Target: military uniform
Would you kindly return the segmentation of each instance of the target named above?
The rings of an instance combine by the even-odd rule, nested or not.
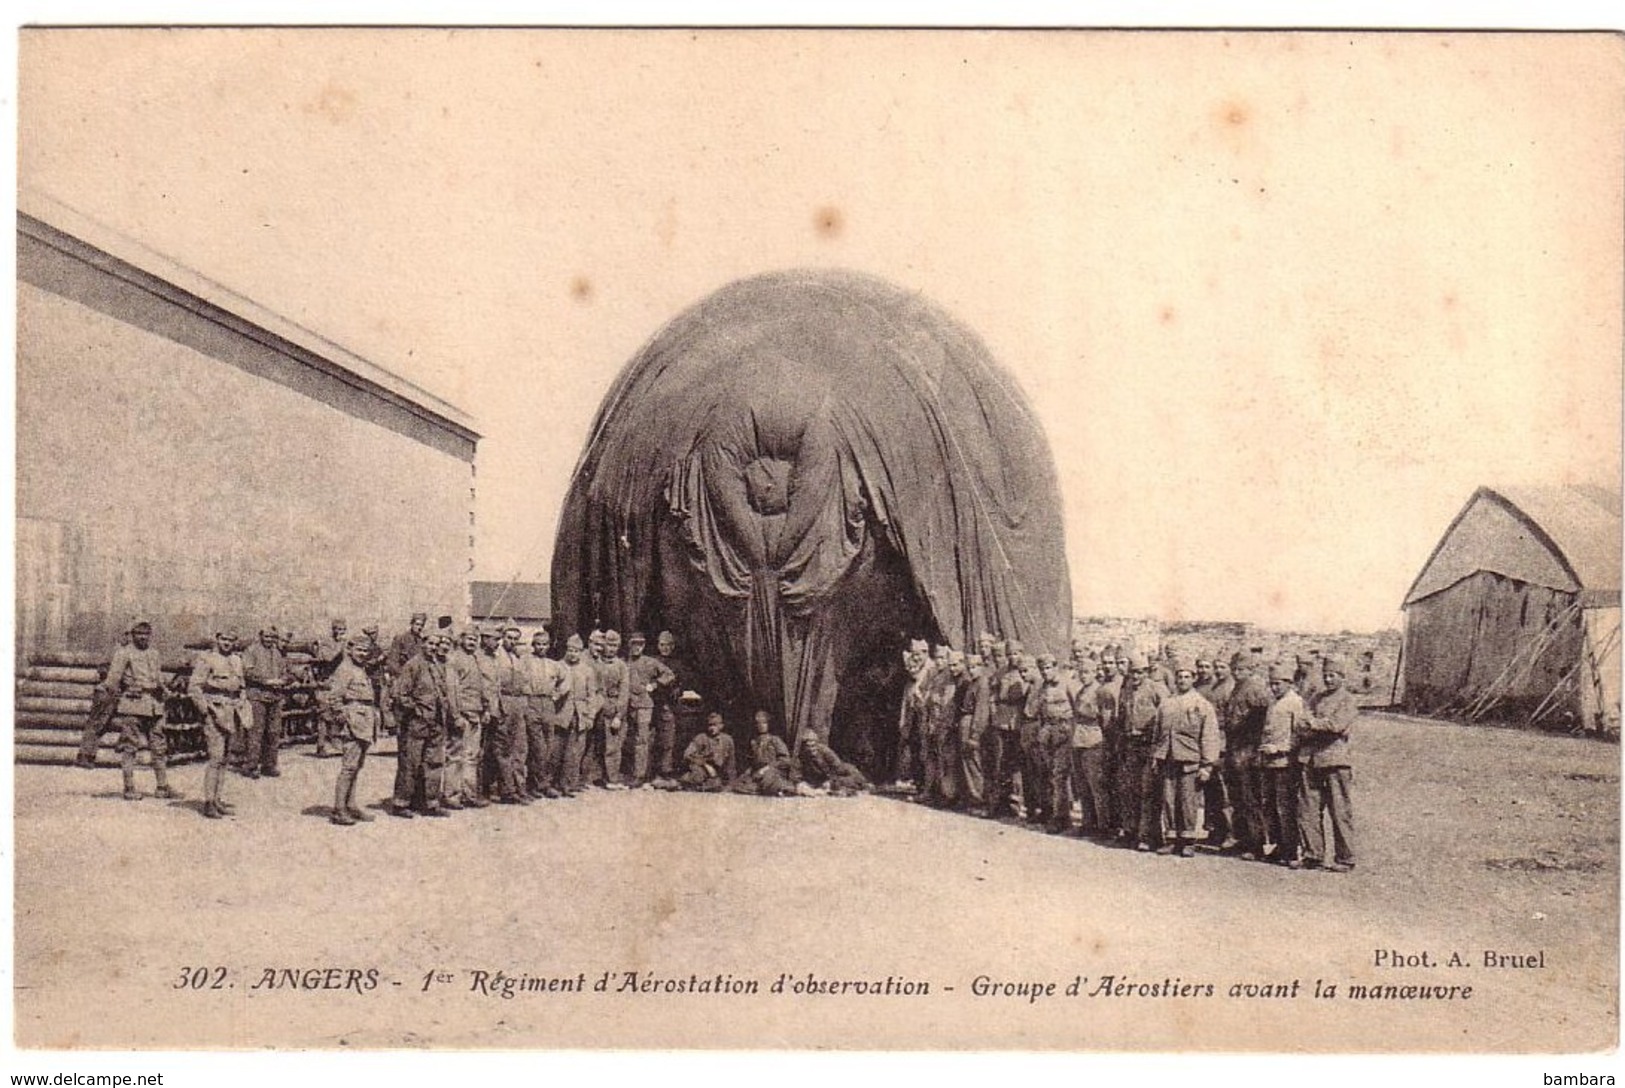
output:
[[[610,650],[606,649],[607,656],[598,662],[597,667],[603,698],[597,725],[602,755],[601,770],[603,782],[606,787],[617,788],[621,787],[621,768],[630,694],[630,685],[627,664]],[[594,766],[594,778],[598,777],[600,767]]]
[[[805,729],[799,738],[793,762],[793,773],[797,780],[805,782],[812,786],[822,786],[839,795],[851,794],[867,790],[871,784],[858,768],[842,760],[813,729]]]
[[[603,695],[597,669],[586,659],[566,665],[569,690],[566,718],[569,725],[561,751],[556,787],[566,795],[580,792],[583,785],[582,772],[588,739],[603,705]]]
[[[1281,681],[1282,690],[1265,711],[1258,740],[1258,756],[1260,765],[1262,854],[1272,854],[1275,861],[1296,866],[1301,859],[1301,839],[1298,823],[1298,797],[1300,773],[1295,753],[1297,739],[1305,730],[1308,712],[1292,679],[1291,670],[1271,667],[1271,679]]]
[[[686,747],[683,758],[686,770],[678,782],[685,788],[711,792],[722,791],[735,778],[735,751],[733,739],[725,731],[713,736],[707,731],[696,735]]]
[[[1072,789],[1080,805],[1079,834],[1097,836],[1106,835],[1112,827],[1112,809],[1107,767],[1107,750],[1099,683],[1092,677],[1080,680],[1081,689],[1075,697],[1070,756]]]
[[[956,693],[957,724],[955,734],[957,753],[958,802],[963,807],[981,807],[986,800],[983,758],[983,741],[989,730],[992,711],[991,686],[984,666],[969,672],[959,681]]]
[[[733,792],[766,796],[784,796],[795,792],[790,751],[782,738],[769,732],[756,735],[750,742],[751,768],[736,778],[730,787]]]
[[[526,752],[525,787],[531,797],[557,796],[556,782],[550,775],[558,760],[568,724],[566,718],[569,690],[569,679],[563,663],[534,652],[521,657],[520,664],[526,701]]]
[[[1193,690],[1168,694],[1158,704],[1151,749],[1161,783],[1161,823],[1173,840],[1164,847],[1178,846],[1182,854],[1189,856],[1203,831],[1197,791],[1200,779],[1210,777],[1219,759],[1219,726],[1213,706],[1205,697]]]
[[[1159,704],[1170,693],[1160,682],[1143,676],[1126,678],[1120,693],[1118,709],[1118,730],[1122,744],[1117,787],[1119,828],[1121,836],[1148,848],[1152,841],[1160,837],[1160,792],[1152,755],[1155,722]]]
[[[427,816],[441,812],[444,797],[443,780],[446,757],[446,728],[450,700],[445,671],[430,649],[426,648],[401,668],[392,685],[392,704],[397,724],[397,766],[391,805],[392,814],[409,815],[421,790],[421,809]]]
[[[1060,672],[1052,658],[1039,658],[1040,670],[1048,666],[1056,669],[1055,675],[1040,682],[1030,692],[1026,713],[1037,722],[1037,741],[1041,754],[1043,778],[1047,779],[1049,794],[1045,808],[1049,829],[1062,833],[1070,828],[1071,796],[1071,750],[1075,711],[1074,703],[1083,687],[1069,672]]]
[[[200,652],[194,660],[188,683],[188,693],[201,715],[208,762],[205,772],[205,814],[211,817],[230,813],[230,807],[222,799],[224,772],[227,754],[232,738],[240,731],[249,729],[250,713],[243,693],[245,682],[241,656],[212,649]]]
[[[924,689],[924,726],[921,737],[924,770],[920,796],[929,803],[939,806],[950,806],[957,800],[958,759],[948,759],[950,750],[957,750],[957,743],[949,738],[957,729],[957,705],[958,682],[947,663],[933,667]]]
[[[334,748],[342,749],[347,728],[345,717],[328,697],[327,684],[339,664],[345,660],[345,649],[349,638],[341,631],[334,631],[317,639],[312,659],[313,679],[323,687],[318,696],[318,707],[316,715],[316,744],[315,755],[319,758],[327,758],[335,754]]]
[[[282,738],[282,722],[286,687],[291,679],[286,656],[277,640],[278,633],[272,628],[273,643],[266,646],[263,637],[246,648],[241,654],[248,700],[252,715],[252,728],[243,736],[240,769],[251,777],[279,775],[278,759]]]
[[[655,743],[654,759],[655,773],[666,779],[675,774],[679,731],[679,701],[682,691],[694,689],[690,667],[685,660],[676,655],[661,654],[656,658],[674,677],[669,685],[659,687],[654,694],[655,704]]]
[[[1329,817],[1334,839],[1334,866],[1349,869],[1355,864],[1354,823],[1351,794],[1353,777],[1349,748],[1350,731],[1359,714],[1358,702],[1345,685],[1333,690],[1324,690],[1312,703],[1309,714],[1297,738],[1297,757],[1302,773],[1299,800],[1299,831],[1303,847],[1305,864],[1322,864],[1326,856],[1323,818]]]
[[[499,644],[489,650],[482,644],[475,658],[483,695],[482,744],[479,762],[478,793],[485,800],[493,795],[506,796],[507,786],[503,772],[505,757],[511,743],[506,703],[503,697],[503,670],[510,666],[509,656]]]
[[[159,654],[153,646],[141,650],[133,645],[120,645],[114,652],[104,684],[112,698],[114,711],[121,725],[117,749],[120,755],[125,797],[132,800],[139,797],[134,784],[134,769],[137,752],[147,751],[154,771],[158,797],[175,797],[167,782],[167,741],[163,695],[164,687]]]
[[[528,754],[528,683],[521,656],[506,642],[495,651],[497,681],[500,699],[500,710],[497,724],[487,738],[491,757],[487,768],[502,803],[526,803],[529,799],[527,784]]]
[[[376,705],[377,697],[372,680],[362,666],[346,657],[339,662],[328,679],[326,689],[327,701],[342,724],[342,744],[341,763],[335,786],[334,801],[330,820],[336,824],[347,825],[372,819],[360,809],[355,800],[356,783],[370,747],[376,742],[379,728],[379,713]]]
[[[486,803],[479,787],[484,721],[487,713],[484,680],[477,661],[478,649],[471,653],[459,646],[450,653],[445,669],[450,715],[448,720],[447,769],[443,785],[448,806],[470,805],[478,808]]]
[[[632,775],[636,784],[643,784],[650,779],[652,734],[657,698],[664,704],[663,694],[674,690],[677,679],[676,673],[657,657],[641,654],[626,661],[628,677],[628,707],[632,748]]]
[[[1020,721],[1027,694],[1027,685],[1016,662],[1010,661],[991,678],[991,709],[989,729],[983,736],[983,763],[986,779],[986,793],[989,815],[995,817],[1011,814],[1015,778],[1020,766]]]
[[[923,740],[927,727],[927,690],[930,679],[930,668],[924,661],[910,660],[905,666],[914,669],[904,691],[899,713],[897,756],[894,778],[897,783],[912,782],[917,771],[923,772],[924,759]]]
[[[1248,675],[1236,680],[1230,693],[1220,706],[1221,729],[1224,734],[1224,772],[1234,815],[1233,832],[1244,855],[1262,856],[1267,845],[1272,846],[1280,840],[1269,830],[1279,822],[1267,820],[1264,802],[1264,771],[1260,750],[1266,716],[1273,701],[1255,663],[1248,663],[1238,655],[1231,668],[1248,668]]]

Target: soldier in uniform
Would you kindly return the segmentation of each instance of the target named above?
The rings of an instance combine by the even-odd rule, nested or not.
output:
[[[430,817],[443,817],[449,814],[443,807],[443,775],[446,758],[445,727],[450,699],[438,635],[423,639],[419,653],[404,664],[392,684],[391,701],[397,724],[397,767],[389,814],[406,819],[413,817],[414,801],[421,791],[421,814]]]
[[[647,656],[644,652],[646,639],[642,632],[633,632],[628,639],[629,658],[626,663],[628,694],[627,701],[632,752],[632,776],[635,787],[644,788],[648,786],[651,774],[651,750],[653,739],[653,726],[657,701],[664,701],[664,694],[675,689],[677,674],[658,657]]]
[[[1298,824],[1298,790],[1300,773],[1295,754],[1296,739],[1303,731],[1309,713],[1294,682],[1295,666],[1278,661],[1269,667],[1269,688],[1272,700],[1264,715],[1257,751],[1260,765],[1262,829],[1264,841],[1261,856],[1295,869],[1302,865]]]
[[[1075,702],[1082,688],[1070,671],[1063,672],[1054,656],[1046,653],[1036,657],[1041,681],[1029,693],[1025,714],[1037,722],[1037,744],[1043,768],[1038,772],[1050,787],[1045,807],[1048,830],[1052,833],[1064,833],[1070,828],[1071,792],[1070,754]]]
[[[1197,689],[1214,707],[1220,724],[1220,760],[1205,785],[1204,804],[1209,840],[1222,851],[1231,851],[1238,846],[1237,824],[1228,771],[1228,742],[1225,727],[1225,707],[1236,685],[1228,662],[1221,649],[1208,663],[1211,680],[1205,690],[1200,687],[1200,671]]]
[[[683,758],[686,770],[678,782],[683,788],[708,792],[720,792],[735,778],[735,756],[733,740],[724,730],[724,723],[721,713],[713,711],[707,717],[706,730],[692,739],[686,749]]]
[[[1161,824],[1173,838],[1158,845],[1157,853],[1168,854],[1177,851],[1181,857],[1195,856],[1195,844],[1202,832],[1198,791],[1212,774],[1219,760],[1219,725],[1211,702],[1194,690],[1195,670],[1191,663],[1174,661],[1175,691],[1161,699],[1157,708],[1151,750],[1161,788]]]
[[[1009,657],[1009,642],[1000,641],[995,644],[989,678],[990,710],[989,728],[983,736],[983,762],[986,786],[987,815],[992,819],[1012,814],[1014,778],[1020,762],[1019,720],[1026,696],[1026,686],[1017,664]]]
[[[847,796],[868,790],[871,784],[859,769],[841,759],[813,728],[804,728],[798,739],[793,764],[794,779],[813,787],[826,789],[836,796]]]
[[[92,702],[82,734],[79,749],[74,761],[76,766],[89,769],[95,769],[102,734],[111,726],[119,700],[118,690],[110,685],[106,673],[92,690]],[[116,657],[118,649],[129,646],[131,639],[128,629],[120,635],[114,652]]]
[[[584,644],[579,635],[571,635],[566,642],[565,661],[569,686],[568,707],[565,719],[569,722],[564,744],[560,746],[561,760],[556,780],[558,792],[567,797],[580,793],[583,786],[582,773],[585,752],[589,735],[602,707],[603,695],[595,665],[583,657]]]
[[[1047,823],[1050,817],[1049,809],[1051,784],[1047,771],[1046,757],[1041,740],[1041,722],[1037,710],[1036,695],[1043,682],[1038,657],[1023,653],[1017,658],[1026,693],[1018,725],[1018,740],[1022,755],[1021,774],[1021,794],[1025,821],[1032,824]]]
[[[346,620],[335,617],[330,624],[330,634],[318,638],[312,658],[313,680],[324,686],[318,696],[316,758],[328,758],[340,755],[347,725],[343,711],[328,700],[326,686],[339,664],[347,659],[347,647],[349,640]]]
[[[563,744],[569,692],[569,678],[564,664],[549,657],[551,634],[544,628],[533,633],[529,654],[520,659],[526,700],[525,722],[527,738],[526,745],[525,788],[531,799],[556,798],[560,795],[549,775],[558,758],[555,747]]]
[[[494,627],[481,629],[480,652],[476,658],[486,699],[483,723],[480,792],[482,796],[507,804],[521,803],[514,786],[511,762],[515,729],[523,729],[523,696],[518,682],[517,659],[507,651],[502,630]]]
[[[1160,839],[1160,795],[1152,753],[1157,707],[1169,693],[1160,682],[1151,678],[1149,660],[1141,653],[1135,650],[1129,657],[1129,671],[1120,693],[1117,719],[1121,750],[1117,791],[1118,803],[1119,837],[1126,842],[1133,842],[1139,850],[1150,851],[1153,839]]]
[[[341,826],[352,826],[358,822],[371,822],[373,818],[355,803],[356,782],[370,747],[377,739],[379,719],[377,696],[365,667],[370,649],[369,641],[363,636],[346,638],[344,655],[326,681],[326,703],[332,708],[341,724],[342,760],[335,784],[333,807],[329,817],[331,823]]]
[[[116,716],[122,720],[117,749],[120,754],[124,800],[139,801],[143,795],[135,787],[135,768],[138,751],[148,751],[156,782],[155,797],[173,799],[181,796],[167,784],[167,743],[164,701],[164,685],[158,651],[151,644],[152,627],[147,620],[139,620],[128,630],[129,642],[116,648],[103,685],[113,694]]]
[[[510,624],[504,628],[499,656],[502,666],[499,672],[503,711],[505,745],[496,753],[504,803],[527,804],[531,801],[528,789],[529,688],[527,671],[523,664],[525,657],[530,656],[521,645],[522,633],[520,627]]]
[[[989,730],[992,711],[992,692],[986,659],[979,653],[966,656],[965,675],[960,681],[956,695],[956,710],[957,726],[955,736],[958,752],[957,779],[961,790],[958,802],[962,809],[985,813],[986,797],[983,757],[983,742]]]
[[[675,636],[669,630],[658,633],[656,644],[659,662],[675,677],[672,683],[655,691],[656,713],[655,717],[656,727],[654,760],[655,772],[660,778],[669,779],[676,771],[675,763],[677,752],[677,704],[684,692],[693,690],[692,676],[686,662],[677,656],[677,644]]]
[[[771,719],[766,711],[758,710],[753,717],[755,733],[750,746],[751,766],[732,781],[730,788],[733,792],[773,797],[793,795],[796,791],[790,751],[784,740],[771,732]]]
[[[923,737],[926,727],[926,688],[930,675],[928,651],[926,640],[912,640],[904,656],[904,666],[907,679],[899,713],[898,739],[894,783],[897,788],[912,786],[917,769],[924,769]]]
[[[442,806],[453,811],[465,807],[482,808],[488,803],[479,788],[480,763],[482,756],[483,722],[486,714],[484,682],[478,663],[479,637],[476,630],[469,628],[463,631],[456,647],[448,653],[445,670],[449,707],[447,735],[447,769],[443,786],[445,795]]]
[[[274,625],[260,631],[258,642],[247,647],[241,656],[253,724],[245,737],[240,756],[240,770],[250,778],[279,777],[278,756],[281,743],[283,703],[290,680],[290,673],[280,633]]]
[[[365,658],[365,665],[369,678],[373,683],[380,713],[380,735],[392,735],[395,729],[388,703],[387,694],[391,678],[387,667],[387,653],[380,640],[379,626],[375,623],[363,626],[362,633],[367,642]]]
[[[1106,758],[1107,753],[1100,685],[1096,669],[1087,665],[1077,680],[1079,688],[1073,699],[1073,722],[1070,740],[1070,767],[1072,788],[1080,807],[1079,835],[1100,839],[1108,837],[1114,826]]]
[[[237,653],[238,635],[235,629],[215,632],[215,648],[199,653],[194,660],[188,683],[188,694],[200,714],[208,758],[204,779],[204,817],[216,820],[233,813],[233,807],[222,798],[227,752],[233,737],[250,726],[250,712],[243,694],[245,683],[242,659]]]
[[[1319,867],[1325,864],[1325,836],[1323,819],[1329,817],[1334,839],[1334,859],[1326,868],[1333,872],[1349,872],[1355,866],[1354,825],[1351,796],[1352,772],[1348,741],[1359,712],[1357,701],[1346,685],[1347,667],[1341,658],[1328,656],[1322,660],[1323,689],[1311,703],[1309,713],[1297,737],[1297,758],[1302,771],[1299,799],[1299,829],[1306,867]]]
[[[924,801],[937,807],[951,807],[957,802],[959,794],[958,783],[957,702],[958,691],[965,674],[963,654],[949,649],[932,669],[925,691],[925,728],[922,734],[922,750],[924,754],[924,779],[920,796]]]
[[[391,641],[385,657],[385,663],[391,680],[401,674],[408,662],[421,654],[425,642],[424,631],[428,618],[425,612],[414,612],[410,618],[408,629],[395,636]]]
[[[602,654],[599,665],[599,674],[604,696],[604,706],[600,712],[599,731],[602,738],[602,764],[603,784],[607,790],[626,790],[622,777],[623,745],[625,737],[630,694],[630,684],[627,663],[620,658],[621,636],[614,629],[604,632]]]

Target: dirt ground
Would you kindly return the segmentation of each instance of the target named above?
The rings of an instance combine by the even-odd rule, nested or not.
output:
[[[1138,854],[879,797],[782,799],[597,791],[565,801],[339,828],[324,819],[336,763],[288,750],[281,779],[227,783],[240,814],[228,822],[203,821],[196,801],[123,803],[116,772],[21,766],[16,772],[16,1040],[21,1047],[726,1047],[1341,1051],[1589,1051],[1616,1045],[1618,1020],[1619,748],[1591,741],[1368,714],[1358,727],[1356,792],[1360,861],[1352,875],[1297,871],[1209,855],[1187,860]],[[1350,997],[1350,985],[1457,988],[1449,997]],[[382,799],[392,779],[393,758],[373,756],[363,773],[361,797]],[[1484,967],[1485,950],[1516,954],[1543,966]],[[1428,966],[1377,967],[1378,951],[1427,957]],[[189,799],[199,796],[202,768],[192,764],[174,775]]]

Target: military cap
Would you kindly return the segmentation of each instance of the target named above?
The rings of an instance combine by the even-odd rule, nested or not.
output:
[[[605,636],[603,631],[599,629],[595,629],[589,633],[587,641],[589,644],[594,643],[603,643]]]
[[[1268,678],[1271,682],[1280,681],[1289,683],[1293,680],[1294,671],[1293,667],[1281,661],[1277,661],[1270,664],[1268,671]]]
[[[909,646],[909,651],[919,653],[929,653],[929,643],[924,639],[911,639]]]
[[[619,645],[621,642],[621,635],[616,631],[611,629],[604,632],[603,637],[606,645],[611,644]]]
[[[639,645],[646,644],[647,640],[645,635],[640,631],[634,631],[628,636],[627,641],[629,645]]]
[[[965,660],[968,667],[979,667],[985,664],[985,659],[981,653],[975,652],[967,653]]]
[[[411,613],[410,621],[415,622],[420,621],[427,622],[428,616],[426,612],[419,611]]]
[[[1128,656],[1130,668],[1134,670],[1144,670],[1149,668],[1149,662],[1146,654],[1136,649],[1130,652]]]
[[[480,632],[477,625],[471,624],[464,627],[459,634],[459,639],[471,636],[478,638]]]
[[[347,621],[342,617],[336,617],[330,620],[330,627],[339,626],[347,627]]]
[[[1229,662],[1232,670],[1239,668],[1250,668],[1254,663],[1251,655],[1245,651],[1238,650],[1230,656]]]
[[[1024,647],[1022,642],[1016,639],[1012,639],[1007,641],[1007,652],[1012,656],[1021,655],[1024,651]]]
[[[236,627],[229,627],[222,631],[216,631],[216,637],[222,637],[231,641],[236,641],[241,637]]]
[[[152,626],[149,620],[143,617],[136,617],[126,630],[132,632],[139,629],[144,629],[151,630]]]
[[[1043,653],[1037,656],[1036,661],[1037,666],[1041,668],[1053,667],[1058,663],[1054,655],[1049,653]]]
[[[952,653],[952,647],[946,644],[938,644],[933,648],[933,652],[940,653]]]
[[[657,640],[670,639],[675,640],[675,635],[669,630],[662,630],[657,636]]]
[[[541,628],[532,633],[531,640],[534,643],[537,639],[541,639],[545,638],[551,640],[550,632],[545,628]]]
[[[1194,673],[1195,670],[1193,660],[1182,656],[1170,659],[1169,666],[1172,672],[1187,672]]]
[[[976,640],[978,643],[985,642],[990,642],[994,641],[994,634],[984,631],[977,635]]]
[[[507,635],[509,633],[522,635],[522,630],[519,626],[512,624],[508,624],[504,629],[503,633]]]
[[[579,634],[572,634],[567,639],[566,646],[568,649],[581,650],[585,648],[585,643]]]
[[[363,634],[376,635],[379,631],[379,625],[375,623],[363,626]]]
[[[1322,669],[1326,672],[1333,672],[1343,676],[1347,676],[1347,663],[1342,657],[1334,655],[1328,655],[1322,658]]]
[[[1199,665],[1204,663],[1212,665],[1216,659],[1212,656],[1199,655],[1194,658],[1194,664]]]
[[[1018,668],[1023,669],[1035,668],[1038,667],[1038,659],[1032,655],[1023,653],[1017,659]]]

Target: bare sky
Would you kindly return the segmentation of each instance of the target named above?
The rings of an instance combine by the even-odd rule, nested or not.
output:
[[[479,421],[478,576],[546,580],[558,512],[593,411],[620,367],[667,318],[733,278],[780,267],[837,265],[876,274],[927,295],[979,332],[1032,398],[1052,444],[1064,499],[1076,613],[1249,620],[1314,629],[1385,627],[1442,529],[1479,483],[1584,481],[1619,486],[1625,81],[1621,38],[1595,35],[895,32],[321,31],[23,31],[18,179],[448,398]]]

